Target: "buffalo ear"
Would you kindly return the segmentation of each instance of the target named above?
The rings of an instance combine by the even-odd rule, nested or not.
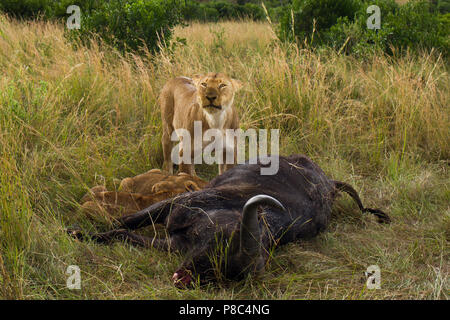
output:
[[[241,81],[236,79],[231,79],[232,84],[235,90],[235,91],[239,91],[244,85],[245,84]]]

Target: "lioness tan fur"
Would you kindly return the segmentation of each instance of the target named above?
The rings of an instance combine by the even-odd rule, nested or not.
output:
[[[227,129],[239,129],[239,120],[237,112],[233,105],[235,94],[242,86],[242,82],[221,73],[208,73],[210,74],[199,76],[195,76],[191,79],[186,77],[178,77],[167,82],[163,88],[160,95],[160,103],[163,129],[162,142],[164,157],[163,170],[173,174],[173,163],[171,156],[173,145],[171,138],[173,132],[178,129],[185,129],[189,131],[191,138],[191,163],[180,163],[179,171],[195,176],[196,175],[193,163],[194,145],[194,121],[202,121],[202,135],[207,130],[212,128],[220,130],[224,138],[226,128]],[[230,168],[233,164],[227,164],[223,160],[223,164],[219,164],[219,175]],[[183,143],[181,135],[180,138],[180,153],[181,157],[183,153]],[[236,152],[234,152],[234,163],[236,162]],[[224,149],[227,147],[225,139]]]
[[[95,220],[102,217],[108,220],[116,218],[139,211],[155,203],[175,196],[185,192],[200,190],[208,183],[198,177],[194,177],[184,173],[180,173],[177,175],[170,175],[158,169],[153,169],[145,173],[130,178],[126,178],[122,180],[119,187],[119,191],[108,191],[105,186],[96,186],[92,188],[84,195],[80,201],[83,212],[91,218]]]

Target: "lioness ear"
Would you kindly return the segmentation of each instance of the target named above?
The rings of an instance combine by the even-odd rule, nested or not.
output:
[[[244,83],[242,81],[235,79],[231,79],[232,84],[235,90],[237,91],[241,89],[243,87]]]
[[[198,87],[199,83],[200,83],[201,79],[203,79],[204,76],[199,74],[195,74],[197,75],[192,76],[192,79],[195,85]]]

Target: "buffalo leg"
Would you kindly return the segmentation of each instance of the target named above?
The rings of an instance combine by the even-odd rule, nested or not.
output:
[[[170,240],[164,239],[152,238],[136,234],[124,229],[116,229],[107,232],[94,234],[90,236],[91,239],[99,243],[109,243],[115,240],[123,241],[129,243],[133,245],[142,247],[147,248],[153,248],[164,251],[171,251]],[[81,240],[84,238],[79,231],[70,231],[69,234]]]
[[[155,224],[164,224],[167,217],[170,213],[174,204],[180,200],[184,198],[179,196],[174,198],[162,201],[154,204],[147,208],[137,212],[133,214],[128,215],[118,219],[119,224],[118,227],[122,228],[131,229],[133,230]]]

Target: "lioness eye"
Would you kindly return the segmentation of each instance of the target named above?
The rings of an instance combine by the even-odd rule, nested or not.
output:
[[[202,82],[201,85],[202,87],[206,87],[208,85],[204,82]]]
[[[226,84],[220,84],[219,87],[221,89],[227,86]]]

